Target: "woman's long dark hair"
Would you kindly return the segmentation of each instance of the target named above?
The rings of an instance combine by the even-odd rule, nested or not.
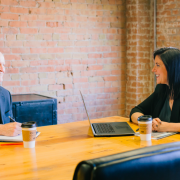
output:
[[[180,97],[180,50],[176,48],[166,47],[167,48],[162,48],[155,51],[154,54],[154,60],[157,55],[160,57],[164,64],[166,68],[167,72],[167,78],[169,86],[169,88],[167,88],[167,95],[169,95],[169,97],[175,99],[179,97]]]

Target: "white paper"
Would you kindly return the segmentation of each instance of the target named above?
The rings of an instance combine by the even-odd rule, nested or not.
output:
[[[23,141],[22,136],[22,134],[20,134],[20,135],[12,137],[10,136],[0,136],[0,142],[4,142],[2,141],[8,142],[6,141],[13,142],[22,142]],[[36,137],[38,137],[40,133],[40,132],[37,131],[36,133]]]
[[[178,133],[176,132],[152,132],[151,137],[151,139],[157,139],[155,140],[160,139],[173,135]],[[134,134],[136,135],[134,136],[140,136],[140,133],[138,132]]]

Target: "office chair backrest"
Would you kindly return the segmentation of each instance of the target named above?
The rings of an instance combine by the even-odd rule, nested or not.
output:
[[[78,164],[75,170],[73,180],[180,180],[180,142],[175,142],[177,143],[172,143],[154,146],[148,147],[126,152],[104,157],[90,160],[83,161]]]

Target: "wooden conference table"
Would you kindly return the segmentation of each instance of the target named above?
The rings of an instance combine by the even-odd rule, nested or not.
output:
[[[48,126],[42,127],[38,127],[37,130],[41,132],[40,136],[36,140],[36,147],[33,149],[26,149],[22,147],[24,145],[0,146],[0,180],[49,180],[51,179],[56,180],[71,180],[76,166],[80,161],[109,155],[122,152],[144,147],[151,145],[155,145],[179,141],[180,135],[175,135],[159,140],[152,140],[151,144],[141,141],[139,137],[133,136],[109,137],[93,137],[90,128],[88,121],[80,121],[76,122],[58,125]],[[93,120],[93,122],[103,122],[110,121],[114,122],[125,121],[129,122],[127,118],[115,116],[116,117],[111,117]],[[137,124],[129,123],[133,130],[137,130]]]

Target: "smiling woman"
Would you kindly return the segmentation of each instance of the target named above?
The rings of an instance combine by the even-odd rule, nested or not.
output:
[[[147,115],[151,115],[153,118],[152,126],[152,130],[161,132],[166,131],[176,131],[180,132],[180,50],[176,48],[162,48],[154,51],[154,60],[155,64],[152,70],[156,77],[157,81],[157,85],[153,94],[152,94],[145,100],[143,102],[132,109],[130,115],[130,121],[137,123],[138,116]]]

